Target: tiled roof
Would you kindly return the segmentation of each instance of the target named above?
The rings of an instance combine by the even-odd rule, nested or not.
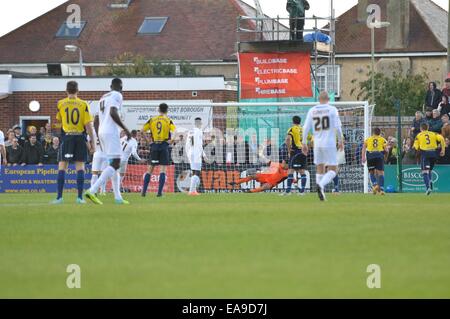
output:
[[[408,47],[400,49],[386,49],[386,38],[387,34],[386,29],[375,29],[376,40],[375,49],[377,53],[395,53],[418,52],[443,52],[447,50],[446,47],[447,27],[448,23],[447,18],[447,12],[439,7],[430,0],[411,0],[410,11],[410,27]],[[371,50],[370,31],[365,22],[358,22],[358,9],[356,4],[355,6],[339,17],[336,26],[336,50],[337,54],[346,54],[369,53]],[[380,5],[382,14],[382,20],[387,21],[387,0],[372,0],[371,3]]]
[[[66,3],[0,38],[0,63],[38,63],[77,62],[76,54],[65,51],[64,46],[71,43],[82,48],[85,63],[106,62],[125,52],[140,54],[149,59],[205,61],[216,60],[235,60],[236,27],[237,17],[248,13],[248,7],[240,0],[133,0],[127,9],[112,9],[107,6],[115,1],[112,0],[74,0]],[[61,39],[54,36],[68,15],[66,8],[68,4],[78,4],[81,8],[82,20],[87,22],[83,31],[78,39]],[[169,17],[166,25],[160,35],[138,35],[137,32],[145,17]]]
[[[411,2],[416,8],[418,12],[421,16],[432,32],[444,48],[448,47],[447,46],[448,24],[448,12],[443,9],[435,3],[429,0],[411,0]]]

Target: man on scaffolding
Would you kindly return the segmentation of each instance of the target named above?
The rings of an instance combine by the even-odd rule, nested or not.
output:
[[[311,8],[307,0],[288,0],[287,3],[286,9],[289,13],[290,17],[290,39],[296,41],[303,41],[303,34],[305,23],[305,12]]]

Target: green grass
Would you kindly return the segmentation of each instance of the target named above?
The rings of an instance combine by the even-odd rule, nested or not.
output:
[[[142,298],[346,298],[393,298],[397,297],[450,298],[450,195],[394,195],[383,197],[357,195],[329,196],[329,202],[320,203],[315,196],[281,198],[275,194],[238,194],[204,195],[195,199],[179,194],[158,199],[151,196],[143,199],[135,195],[127,196],[133,204],[128,207],[115,206],[109,197],[104,206],[75,206],[73,193],[66,196],[66,204],[59,206],[47,205],[52,196],[38,194],[32,195],[0,195],[0,297],[51,298],[119,297]],[[366,269],[369,264],[379,264],[381,268],[382,289],[368,289],[366,285],[367,274]],[[67,289],[66,284],[66,266],[77,263],[81,268],[81,289]]]

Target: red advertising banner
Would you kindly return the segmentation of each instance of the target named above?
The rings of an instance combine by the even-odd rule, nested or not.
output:
[[[147,165],[128,165],[124,180],[122,184],[124,188],[132,192],[142,192],[143,179],[144,175],[147,171],[148,167]],[[173,165],[167,166],[166,175],[166,180],[164,188],[164,192],[174,192],[174,181],[175,169]],[[159,182],[159,167],[155,167],[149,187],[148,192],[156,192],[158,188]]]
[[[312,97],[311,79],[310,72],[310,54],[307,52],[296,52],[292,53],[239,53],[239,59],[240,81],[240,99],[290,98],[305,97]]]

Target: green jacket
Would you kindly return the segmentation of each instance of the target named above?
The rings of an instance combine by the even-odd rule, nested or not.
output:
[[[310,6],[307,0],[288,0],[286,8],[290,15],[290,17],[304,17],[305,15],[305,11],[310,9]]]

